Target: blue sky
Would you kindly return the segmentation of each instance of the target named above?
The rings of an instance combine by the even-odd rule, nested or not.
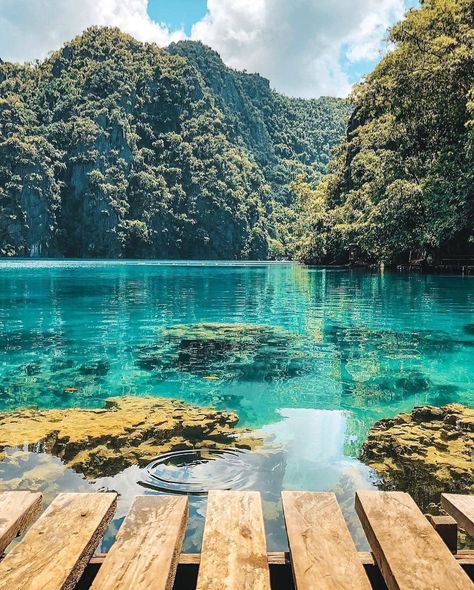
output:
[[[273,88],[288,95],[310,98],[323,95],[346,96],[354,83],[371,70],[387,50],[386,30],[404,15],[407,8],[418,6],[418,0],[0,0],[0,59],[21,62],[45,58],[52,51],[93,25],[118,27],[141,41],[153,42],[162,47],[182,39],[199,40],[218,51],[225,63],[231,67],[259,73],[269,79]]]
[[[191,27],[205,16],[207,12],[207,0],[149,0],[148,9],[148,13],[154,21],[164,23],[169,26],[172,30],[178,30],[182,27],[187,35],[191,35]]]

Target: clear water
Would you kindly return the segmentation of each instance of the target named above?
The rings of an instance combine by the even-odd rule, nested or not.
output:
[[[474,405],[474,281],[469,277],[422,276],[306,267],[290,264],[253,264],[110,262],[0,261],[0,411],[26,407],[100,407],[104,399],[113,395],[153,395],[177,398],[196,404],[237,411],[242,426],[264,430],[279,451],[261,455],[250,453],[242,458],[245,477],[237,477],[238,487],[262,491],[270,550],[284,547],[284,537],[278,501],[280,489],[335,490],[357,537],[358,528],[352,512],[354,489],[374,486],[374,474],[356,458],[365,436],[373,422],[421,404],[441,405],[452,402]],[[136,493],[155,493],[138,485],[144,471],[135,466],[114,477],[88,482],[52,457],[11,449],[0,466],[0,487],[39,487],[50,497],[64,489],[115,489],[122,494],[117,518],[109,539]],[[264,325],[277,331],[260,345],[258,354],[230,364],[225,358],[194,358],[195,350],[188,351],[185,365],[162,342],[163,330],[202,322]],[[206,497],[191,498],[191,518],[185,549],[199,548]],[[167,361],[158,366],[141,362],[151,351]]]

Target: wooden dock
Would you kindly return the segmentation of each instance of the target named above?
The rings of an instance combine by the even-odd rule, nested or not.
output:
[[[425,518],[408,494],[400,492],[361,491],[356,493],[355,506],[372,551],[365,554],[357,551],[333,493],[287,492],[281,494],[290,552],[267,553],[260,493],[247,491],[212,491],[209,496],[201,554],[181,554],[188,513],[188,502],[185,496],[153,495],[137,496],[121,526],[114,544],[107,555],[93,555],[114,514],[117,499],[115,493],[60,493],[43,513],[41,493],[7,492],[0,494],[0,554],[7,550],[0,562],[0,590],[173,590],[365,590],[386,588],[393,590],[473,590],[474,551],[457,552],[456,541],[457,524],[470,534],[474,534],[474,496],[443,495],[442,506],[450,516]],[[11,543],[20,532],[25,534],[19,542]]]

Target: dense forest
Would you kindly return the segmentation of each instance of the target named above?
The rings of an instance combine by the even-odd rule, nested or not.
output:
[[[346,101],[327,97],[314,100],[289,99],[271,90],[269,82],[260,76],[232,70],[225,66],[216,52],[197,42],[179,42],[164,50],[153,44],[143,44],[115,29],[94,27],[49,56],[44,62],[23,65],[0,62],[0,256],[34,256],[259,259],[290,256],[295,247],[295,217],[293,181],[299,175],[315,185],[326,171],[332,148],[342,140],[351,108]]]
[[[216,52],[198,42],[178,42],[165,49],[139,42],[116,29],[93,27],[42,62],[23,65],[0,62],[0,256],[41,256],[258,259],[291,257],[313,263],[430,261],[449,253],[474,255],[474,3],[470,0],[422,0],[420,8],[412,10],[388,32],[389,51],[376,67],[355,89],[347,101],[327,97],[311,100],[284,97],[271,89],[267,79],[226,67]]]
[[[474,4],[472,0],[421,0],[421,8],[408,11],[405,19],[391,29],[388,40],[393,47],[369,76],[355,88],[350,99],[355,108],[348,125],[347,135],[330,166],[330,172],[320,184],[300,175],[293,184],[299,213],[296,230],[297,256],[307,261],[324,263],[346,262],[351,255],[357,260],[368,262],[433,261],[446,254],[474,255]]]

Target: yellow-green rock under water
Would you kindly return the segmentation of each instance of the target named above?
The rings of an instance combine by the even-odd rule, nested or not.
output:
[[[208,380],[218,380],[265,381],[292,378],[310,370],[313,360],[306,357],[300,349],[302,342],[301,336],[277,326],[243,323],[205,322],[201,323],[173,325],[157,332],[156,342],[137,348],[137,366],[160,376],[178,371],[192,374]]]
[[[381,480],[381,487],[409,492],[424,510],[436,512],[439,507],[440,493],[446,492],[474,494],[474,410],[458,404],[452,404],[442,407],[424,406],[416,407],[409,413],[403,413],[391,419],[377,421],[370,431],[362,450],[361,458],[378,473]]]
[[[8,447],[14,447],[49,453],[62,459],[66,465],[90,478],[115,475],[130,465],[145,465],[161,453],[195,447],[208,448],[223,448],[230,446],[251,449],[260,446],[262,440],[245,429],[235,428],[239,417],[234,413],[193,406],[173,399],[151,397],[116,397],[107,399],[103,409],[77,409],[25,410],[0,413],[0,461],[2,457],[2,450]]]

